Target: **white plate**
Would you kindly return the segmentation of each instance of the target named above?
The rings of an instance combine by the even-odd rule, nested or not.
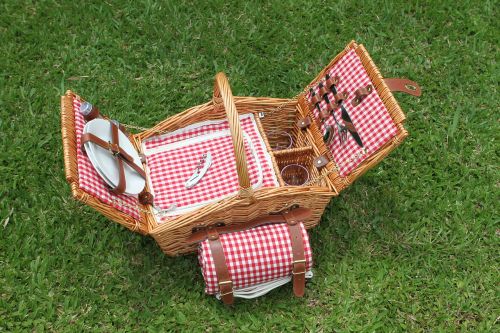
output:
[[[118,164],[114,156],[108,150],[97,145],[91,142],[87,142],[85,146],[89,159],[96,170],[106,183],[112,187],[116,187],[119,182],[119,177]],[[144,189],[145,181],[137,172],[124,162],[124,166],[126,187],[124,193],[130,195],[135,195],[139,193]],[[86,124],[82,133],[90,133],[107,142],[111,141],[111,125],[108,120],[100,119],[94,119]],[[125,152],[131,156],[135,164],[142,167],[142,164],[139,156],[132,144],[124,133],[119,130],[119,145]]]
[[[85,150],[87,155],[91,161],[91,162],[96,160],[93,150],[94,145],[88,142],[86,143],[85,144]],[[114,186],[111,181],[110,181],[96,163],[96,165],[95,165],[92,163],[95,169],[101,178],[106,182],[108,186],[112,187]]]
[[[262,296],[270,291],[287,283],[292,280],[292,276],[284,276],[286,277],[277,278],[271,281],[265,282],[255,285],[239,289],[235,289],[233,293],[234,297],[237,297],[246,299],[250,299]],[[310,279],[313,277],[312,271],[307,271],[305,274],[305,278]],[[216,298],[220,300],[220,293],[216,293]]]
[[[88,156],[97,172],[110,187],[116,187],[118,184],[119,175],[116,161],[109,151],[88,141],[85,145]],[[145,180],[134,170],[124,162],[126,186],[124,193],[128,195],[135,195],[141,192],[145,184]],[[111,141],[111,127],[108,121],[103,119],[96,119],[100,123],[92,124],[89,127],[85,126],[84,133],[90,132],[105,141]],[[142,166],[139,156],[125,134],[119,131],[119,135],[120,147],[128,153],[134,160],[137,165]]]

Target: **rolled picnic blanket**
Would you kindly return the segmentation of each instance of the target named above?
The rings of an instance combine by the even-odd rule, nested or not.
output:
[[[234,225],[208,228],[195,233],[190,237],[191,242],[200,242],[198,257],[205,283],[205,293],[214,294],[226,304],[232,304],[234,296],[238,297],[251,298],[259,296],[293,279],[293,289],[296,296],[303,297],[306,278],[311,278],[312,256],[308,235],[302,222],[311,215],[311,210],[303,208],[298,208],[279,215],[270,215],[256,219],[241,225]]]

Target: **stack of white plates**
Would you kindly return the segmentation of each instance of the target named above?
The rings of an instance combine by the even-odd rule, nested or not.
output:
[[[93,166],[97,172],[109,186],[113,188],[118,186],[119,178],[119,173],[117,160],[110,151],[92,142],[85,142],[85,148],[86,152]],[[110,121],[103,119],[94,119],[86,124],[82,133],[90,133],[96,136],[106,142],[111,142],[112,138],[111,125]],[[124,162],[124,166],[126,187],[124,193],[128,195],[137,195],[145,188],[145,180],[132,168],[128,164]],[[133,158],[135,164],[142,168],[142,164],[139,155],[125,134],[119,130],[119,146],[129,155]]]
[[[233,293],[234,297],[249,299],[259,297],[278,287],[279,287],[291,281],[292,281],[292,276],[287,276],[278,278],[271,281],[262,283],[252,286],[244,288],[235,289]],[[307,271],[305,275],[306,279],[312,279],[313,275],[312,271]],[[220,299],[220,293],[218,293],[215,295],[217,299]]]

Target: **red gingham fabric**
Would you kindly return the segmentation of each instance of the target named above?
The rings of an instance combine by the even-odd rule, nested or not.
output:
[[[167,144],[184,140],[201,135],[213,133],[224,130],[229,130],[229,123],[226,121],[217,121],[215,122],[208,122],[205,124],[194,124],[183,129],[179,131],[176,131],[155,137],[151,138],[144,142],[145,148],[150,149],[160,147]],[[250,119],[246,116],[241,119],[240,125],[245,126],[245,129],[248,129]]]
[[[109,205],[138,220],[140,219],[139,210],[134,207],[137,207],[138,201],[136,197],[124,195],[116,195],[110,192],[103,179],[98,174],[92,165],[88,157],[81,151],[80,146],[81,142],[80,140],[85,124],[85,120],[79,111],[80,105],[83,102],[78,97],[73,99],[73,109],[75,116],[75,127],[77,143],[77,159],[79,182],[79,187],[86,192],[102,201],[104,203]],[[122,201],[126,205],[120,204]]]
[[[293,258],[291,242],[287,223],[263,225],[249,230],[219,235],[222,244],[227,266],[232,280],[234,289],[239,289],[270,281],[279,278],[291,275]],[[200,243],[198,257],[204,279],[206,284],[205,291],[208,295],[219,292],[215,267],[210,248],[209,241],[206,240]],[[312,268],[312,253],[307,232],[301,222],[300,227],[302,231],[307,271]]]
[[[364,145],[364,150],[359,146],[348,132],[346,142],[341,146],[339,139],[336,126],[332,115],[321,125],[321,130],[324,135],[327,125],[333,125],[335,136],[330,144],[329,148],[338,167],[340,176],[346,176],[368,157],[374,153],[397,133],[397,128],[382,101],[374,89],[358,106],[353,107],[351,101],[354,97],[355,90],[372,83],[357,54],[352,49],[338,61],[328,72],[332,77],[337,75],[341,78],[336,88],[339,93],[346,91],[349,96],[344,105]],[[336,108],[335,115],[338,121],[343,124],[340,108]],[[324,100],[319,104],[322,110],[328,107]],[[316,107],[313,112],[316,118],[320,116]],[[319,89],[317,84],[313,88],[318,95]],[[330,91],[329,100],[334,101],[333,95]],[[310,100],[310,92],[306,97]]]
[[[147,140],[143,143],[149,171],[151,188],[154,195],[154,204],[161,209],[167,209],[173,205],[178,209],[197,204],[201,205],[216,201],[237,193],[239,187],[233,146],[227,120],[222,120],[214,122],[195,124],[187,128]],[[240,120],[241,127],[248,137],[244,140],[249,174],[252,186],[257,183],[262,171],[262,187],[272,187],[278,185],[267,151],[252,115],[241,115]],[[213,162],[205,175],[194,187],[189,189],[185,188],[185,182],[193,173],[203,154],[211,152]],[[210,133],[217,137],[208,136],[200,142],[183,145],[183,140],[199,137]],[[262,169],[259,172],[257,162],[248,142],[249,137]],[[178,143],[180,146],[163,151],[167,144]],[[157,151],[147,151],[156,147]]]

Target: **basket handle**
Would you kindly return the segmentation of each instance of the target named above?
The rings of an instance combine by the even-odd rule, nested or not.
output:
[[[235,155],[238,178],[240,188],[239,193],[239,197],[244,198],[249,198],[254,200],[253,191],[251,184],[249,175],[242,131],[239,121],[239,117],[228,80],[225,74],[220,71],[215,77],[213,100],[214,108],[216,112],[222,108],[225,110],[229,125]]]

